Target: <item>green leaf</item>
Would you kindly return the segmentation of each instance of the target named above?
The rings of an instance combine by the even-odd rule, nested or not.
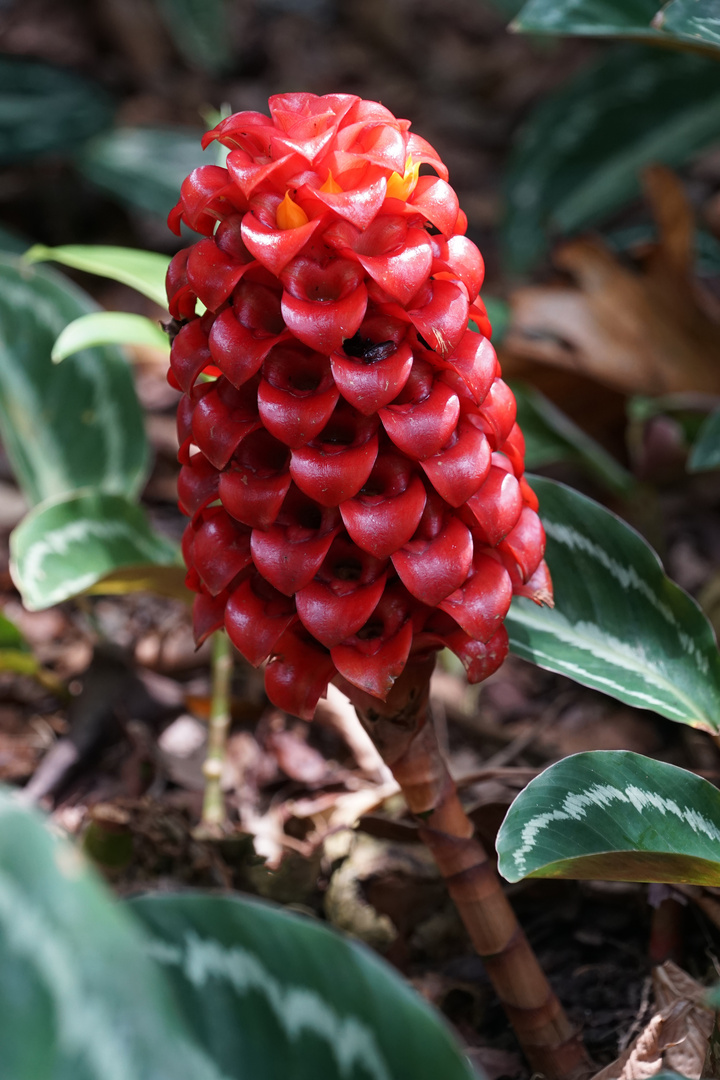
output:
[[[38,671],[39,667],[38,661],[29,650],[28,646],[17,627],[1,613],[0,615],[0,671],[11,671],[23,674],[33,675]]]
[[[532,386],[512,380],[511,384],[518,406],[518,422],[523,432],[526,446],[525,462],[528,469],[534,469],[557,461],[572,460],[580,462],[612,491],[622,495],[629,495],[637,487],[634,477],[615,460],[605,449],[580,428],[553,403]]]
[[[99,136],[86,144],[76,158],[76,163],[83,174],[98,187],[116,197],[125,204],[164,219],[179,199],[181,182],[195,167],[214,163],[214,157],[203,153],[200,143],[202,132],[181,128],[138,128],[118,128]]]
[[[37,61],[3,56],[0,60],[0,164],[5,165],[50,153],[66,153],[111,124],[114,110],[112,100],[98,84],[72,72]]]
[[[0,613],[0,649],[4,650],[11,649],[15,649],[23,651],[27,651],[28,647],[19,629],[8,619],[4,615]]]
[[[168,1080],[227,1080],[190,1038],[163,972],[148,955],[143,936],[130,914],[113,900],[89,870],[78,852],[43,826],[38,815],[24,808],[15,795],[0,788],[0,1016],[0,1054],[4,1075],[13,1080],[70,1080]]]
[[[124,497],[86,490],[62,499],[43,503],[30,512],[13,531],[10,538],[11,574],[27,608],[38,611],[91,589],[116,570],[154,565],[173,566],[179,562],[176,546],[152,532],[142,509]]]
[[[659,32],[651,27],[651,23],[658,10],[659,4],[654,0],[528,0],[511,26],[513,30],[532,33],[565,34],[589,36],[603,36],[651,39],[660,37]]]
[[[602,221],[639,192],[638,176],[643,167],[658,160],[669,166],[677,165],[716,139],[720,120],[720,65],[702,57],[632,46],[619,47],[564,85],[531,113],[510,163],[506,179],[507,213],[503,240],[509,265],[515,271],[527,271],[544,253],[551,239]]]
[[[546,0],[532,0],[523,7],[511,29],[533,33],[562,34],[629,38],[684,48],[691,47],[707,49],[720,48],[720,31],[715,0],[672,0],[662,6],[655,0]]]
[[[473,1074],[437,1014],[376,956],[315,922],[251,900],[223,897],[187,895],[146,897],[131,902],[131,911],[143,921],[152,936],[148,952],[162,964],[171,978],[194,1038],[208,1050],[228,1080],[428,1080],[472,1080]]]
[[[664,38],[674,38],[678,42],[720,48],[720,24],[716,0],[670,0],[657,14],[653,23],[662,33]]]
[[[212,74],[223,74],[232,64],[233,58],[226,0],[155,0],[170,32],[181,54],[189,65]]]
[[[640,708],[652,710],[667,718],[715,733],[720,729],[720,656],[710,624],[693,599],[665,576],[656,554],[639,534],[610,511],[570,488],[547,479],[530,478],[540,502],[540,513],[548,537],[547,560],[553,577],[556,608],[541,608],[523,597],[514,599],[506,623],[514,654]]]
[[[168,336],[156,322],[143,316],[123,312],[99,311],[82,316],[66,326],[56,341],[51,354],[54,363],[58,363],[67,357],[83,349],[99,345],[143,345],[165,350],[169,349]]]
[[[720,886],[720,793],[714,785],[686,770],[627,751],[596,751],[573,755],[550,767],[529,783],[512,805],[496,838],[500,873],[511,882],[526,877],[597,879],[623,881],[687,882]]]
[[[132,496],[140,490],[146,475],[148,456],[141,410],[133,387],[131,370],[121,352],[112,348],[82,350],[58,368],[50,360],[53,343],[67,323],[97,308],[90,298],[66,278],[46,268],[33,267],[7,254],[0,256],[0,429],[5,447],[19,483],[29,500],[34,503],[88,486]]]
[[[507,330],[511,320],[511,312],[509,304],[505,301],[494,297],[483,295],[482,300],[485,305],[492,328],[492,337],[493,345],[496,346],[501,342]],[[471,324],[471,328],[474,328],[474,324]]]
[[[700,430],[696,441],[693,446],[688,462],[688,471],[695,472],[720,468],[720,408],[707,417]]]
[[[104,246],[68,245],[50,248],[37,243],[25,254],[25,261],[30,263],[52,260],[72,268],[123,283],[133,288],[163,308],[167,307],[165,278],[170,261],[169,257],[158,253],[120,247]]]

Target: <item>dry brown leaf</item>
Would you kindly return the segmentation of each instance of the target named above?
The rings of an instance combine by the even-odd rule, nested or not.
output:
[[[670,960],[653,971],[653,987],[657,1011],[643,1030],[617,1060],[596,1074],[593,1080],[644,1080],[665,1070],[671,1070],[694,1080],[701,1076],[714,1020],[714,1012],[703,1005],[706,989]]]
[[[693,216],[679,180],[665,166],[653,166],[644,173],[645,190],[658,226],[659,240],[645,251],[637,269],[622,262],[597,238],[580,238],[561,245],[555,252],[555,262],[576,284],[530,287],[518,290],[512,298],[513,320],[502,347],[513,358],[536,360],[580,372],[625,393],[661,394],[687,391],[720,392],[720,312],[715,301],[703,291],[692,275]]]

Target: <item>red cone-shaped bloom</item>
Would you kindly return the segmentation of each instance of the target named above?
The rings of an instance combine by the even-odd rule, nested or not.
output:
[[[189,586],[196,592],[195,629],[199,641],[223,625],[242,654],[254,665],[267,660],[266,689],[276,705],[309,719],[332,678],[339,677],[367,693],[383,699],[411,656],[447,647],[457,653],[474,683],[499,667],[509,648],[503,624],[513,593],[551,604],[552,590],[535,496],[523,476],[524,444],[512,393],[504,382],[489,337],[468,330],[469,317],[489,335],[488,319],[478,293],[483,277],[483,258],[465,234],[466,220],[436,151],[381,105],[348,95],[293,94],[270,98],[270,116],[248,112],[228,117],[204,137],[229,149],[226,167],[204,166],[187,177],[168,223],[178,234],[182,220],[204,237],[172,259],[167,281],[170,312],[182,324],[172,346],[170,382],[184,393],[178,412],[181,509],[191,517],[183,543]]]

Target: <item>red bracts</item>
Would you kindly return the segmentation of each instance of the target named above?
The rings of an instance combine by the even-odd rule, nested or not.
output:
[[[206,237],[174,257],[167,275],[170,312],[181,325],[172,347],[170,382],[184,393],[178,412],[181,509],[191,518],[183,538],[189,586],[197,593],[193,615],[198,642],[222,626],[252,665],[267,661],[266,687],[272,702],[299,716],[310,717],[329,681],[338,676],[370,695],[383,699],[411,656],[448,646],[461,658],[473,683],[497,669],[508,651],[503,621],[514,592],[550,603],[551,591],[535,497],[523,477],[523,436],[515,422],[515,400],[500,375],[479,290],[483,275],[483,258],[464,234],[466,223],[444,166],[431,146],[379,104],[344,95],[296,94],[271,97],[270,116],[247,112],[228,117],[204,138],[229,148],[226,167],[205,165],[188,176],[168,223],[179,234],[181,220]]]

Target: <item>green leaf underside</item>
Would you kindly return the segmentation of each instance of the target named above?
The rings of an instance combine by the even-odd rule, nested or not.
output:
[[[694,472],[720,468],[720,410],[716,410],[706,419],[701,428],[692,449],[688,462],[688,469]]]
[[[596,751],[573,755],[552,766],[529,783],[512,805],[498,834],[499,872],[511,882],[526,877],[592,878],[628,881],[687,882],[720,885],[720,792],[709,782],[685,770],[626,751]]]
[[[202,131],[183,128],[128,128],[114,129],[98,136],[85,145],[76,158],[77,165],[85,176],[97,186],[117,198],[126,205],[164,219],[179,199],[181,183],[196,167],[214,163],[214,158],[204,153],[201,147]]]
[[[319,1080],[471,1080],[472,1073],[438,1016],[381,961],[364,948],[342,938],[317,923],[252,900],[195,896],[155,897],[135,899],[130,906],[152,935],[148,953],[161,963],[171,979],[195,1039],[209,1051],[229,1080]]]
[[[518,406],[517,421],[523,432],[526,447],[525,460],[527,469],[534,469],[556,461],[573,460],[581,462],[611,490],[627,495],[637,486],[633,476],[626,470],[598,443],[588,435],[548,399],[532,386],[511,380],[510,384]]]
[[[119,349],[107,347],[80,351],[59,368],[50,362],[54,342],[67,323],[96,309],[90,298],[66,278],[45,267],[32,267],[10,255],[1,255],[0,260],[0,425],[3,441],[19,484],[33,504],[89,485],[132,496],[140,490],[145,479],[148,460],[142,413],[133,385],[130,368]]]
[[[114,110],[112,100],[98,84],[73,72],[37,61],[5,56],[0,59],[0,164],[4,165],[55,152],[66,153],[96,133],[111,124]]]
[[[17,1080],[36,1080],[40,1077],[82,1080],[228,1080],[191,1040],[163,973],[148,955],[142,935],[128,912],[112,900],[88,869],[76,850],[54,836],[5,789],[0,789],[0,1056],[4,1076]]]
[[[164,281],[171,258],[162,254],[123,247],[84,245],[68,245],[50,248],[39,244],[32,247],[25,255],[25,260],[30,263],[51,260],[81,271],[108,278],[131,287],[164,308],[168,307]]]
[[[523,8],[513,25],[513,29],[533,33],[561,34],[634,38],[668,45],[685,46],[720,47],[720,24],[715,0],[672,0],[664,5],[654,0],[541,0],[531,0]]]
[[[672,168],[715,140],[720,122],[720,64],[705,57],[627,45],[618,47],[542,102],[529,116],[511,159],[506,179],[507,213],[503,239],[510,268],[518,272],[528,270],[543,254],[552,239],[603,221],[622,204],[639,195],[639,176],[644,166],[661,161]]]
[[[540,512],[547,536],[547,559],[554,582],[556,608],[540,608],[528,599],[515,598],[506,621],[513,653],[636,707],[648,709],[673,720],[714,732],[720,729],[720,658],[711,626],[693,599],[665,576],[657,556],[639,534],[611,512],[572,489],[547,479],[536,477],[530,479],[540,501]]]
[[[167,350],[169,346],[168,336],[156,322],[144,316],[121,312],[101,311],[82,316],[66,326],[55,343],[52,353],[52,360],[56,363],[82,349],[102,345],[138,345]]]
[[[99,595],[124,595],[131,592],[150,592],[154,594],[182,600],[187,603],[192,603],[195,594],[190,591],[185,584],[187,572],[184,564],[165,565],[156,563],[138,563],[124,567],[116,567],[85,590],[88,594]]]
[[[12,576],[29,610],[42,609],[89,590],[118,569],[156,564],[171,566],[179,561],[178,551],[173,544],[153,533],[142,510],[124,497],[86,490],[60,500],[41,504],[28,514],[12,533],[10,543]]]

